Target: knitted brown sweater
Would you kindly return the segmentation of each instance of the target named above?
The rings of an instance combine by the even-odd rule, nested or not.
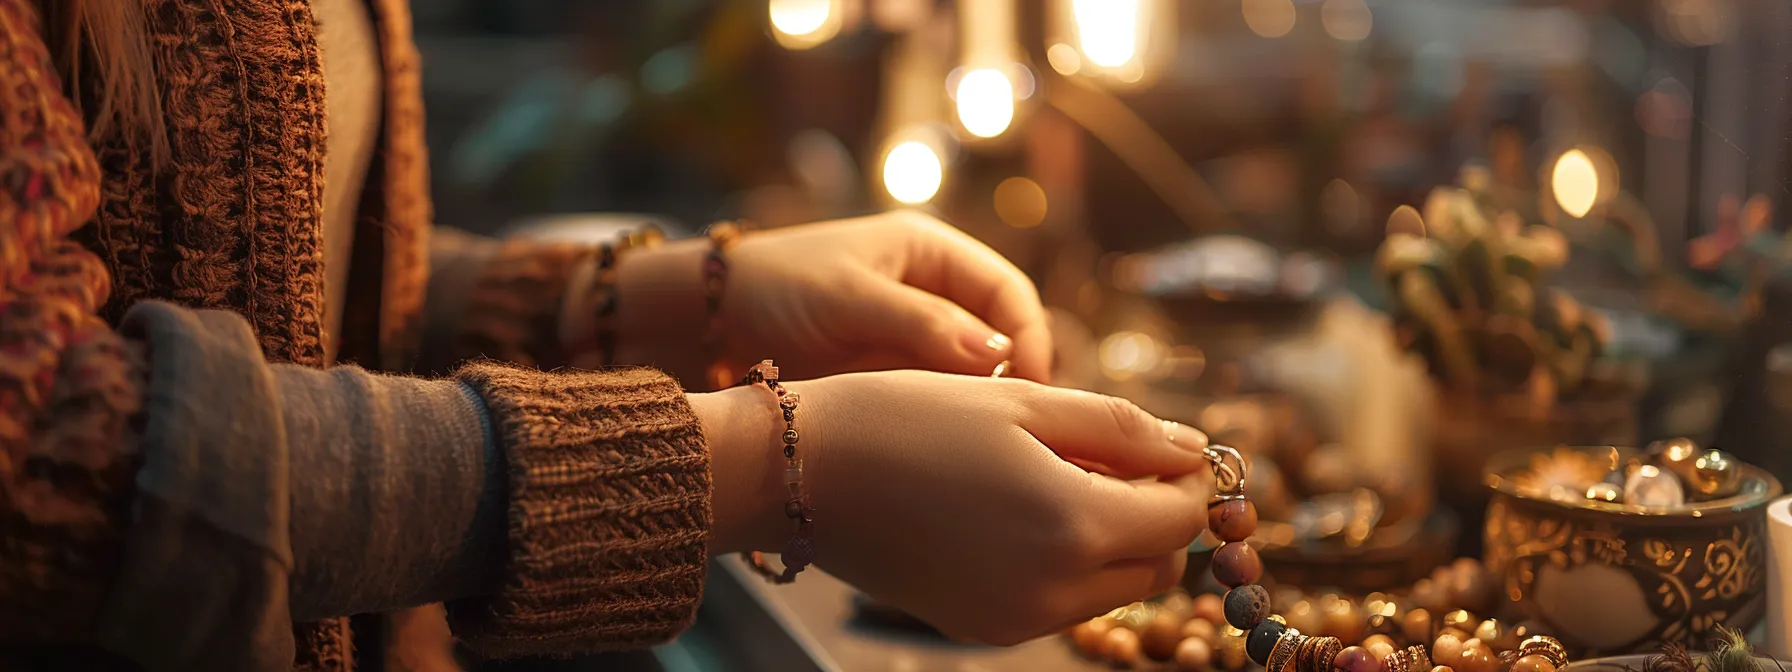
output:
[[[298,428],[282,426],[281,365],[319,366],[325,361],[320,234],[324,93],[309,7],[281,0],[145,0],[173,163],[155,171],[123,135],[90,139],[47,55],[35,0],[0,0],[0,668],[89,669],[105,658],[95,644],[172,638],[192,646],[132,657],[151,667],[183,667],[210,660],[237,669],[347,670],[351,666],[346,618],[284,626],[293,556],[288,518],[318,483],[287,481]],[[547,373],[524,367],[475,362],[455,374],[483,400],[508,473],[501,588],[448,605],[457,637],[491,654],[558,653],[642,645],[667,638],[689,623],[700,595],[709,521],[708,451],[677,383],[650,371]],[[589,253],[577,248],[511,246],[479,255],[467,282],[443,284],[463,294],[452,328],[420,348],[425,303],[435,291],[426,266],[456,240],[431,241],[418,66],[404,0],[371,0],[381,45],[384,120],[361,204],[340,343],[341,359],[394,372],[486,355],[529,365],[557,364],[554,323],[566,280]],[[197,370],[241,387],[215,418],[182,391]],[[423,379],[357,377],[340,379],[403,399],[443,389]],[[240,615],[278,626],[265,641],[208,641]],[[239,490],[266,495],[244,512],[203,505]],[[370,396],[372,418],[408,409]]]

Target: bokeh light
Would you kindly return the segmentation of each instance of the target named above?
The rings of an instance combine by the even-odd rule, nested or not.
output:
[[[1371,10],[1363,0],[1326,0],[1321,8],[1321,22],[1327,34],[1336,39],[1346,41],[1360,41],[1366,39],[1372,31],[1373,17]]]
[[[842,17],[841,0],[770,0],[768,12],[775,39],[783,46],[793,49],[807,49],[826,42],[839,33]]]
[[[888,194],[897,201],[907,204],[920,204],[929,201],[939,192],[944,176],[944,163],[938,152],[926,143],[914,139],[900,143],[891,148],[885,156],[882,167],[882,180]]]
[[[1243,0],[1242,6],[1243,16],[1247,25],[1255,34],[1267,38],[1274,38],[1287,35],[1296,24],[1297,12],[1292,0]]]
[[[1073,14],[1083,55],[1093,64],[1107,68],[1119,68],[1138,57],[1141,29],[1140,0],[1073,0]]]
[[[1025,177],[1015,176],[1002,181],[994,190],[994,207],[998,216],[1004,223],[1017,228],[1032,228],[1042,223],[1046,217],[1048,206],[1046,195],[1042,187],[1032,180]]]
[[[959,119],[966,131],[977,137],[988,138],[998,136],[1007,129],[1013,120],[1015,92],[1013,84],[1007,75],[997,68],[983,68],[967,72],[958,80],[955,96]]]
[[[1600,178],[1592,161],[1586,153],[1578,148],[1563,153],[1554,164],[1551,176],[1552,189],[1556,201],[1563,211],[1574,217],[1583,217],[1591,211],[1598,198]]]
[[[1068,76],[1073,75],[1080,71],[1082,58],[1074,46],[1064,43],[1055,43],[1048,48],[1046,53],[1047,59],[1052,68],[1060,74]]]
[[[1098,348],[1098,357],[1102,369],[1111,379],[1123,380],[1155,371],[1166,355],[1164,345],[1150,335],[1135,331],[1123,331],[1114,333],[1103,339]]]

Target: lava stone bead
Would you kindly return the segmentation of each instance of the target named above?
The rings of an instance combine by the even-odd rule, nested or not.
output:
[[[1256,625],[1247,635],[1246,650],[1250,658],[1259,665],[1266,665],[1276,643],[1288,629],[1284,626],[1271,620],[1264,620]]]
[[[1234,627],[1243,630],[1250,630],[1265,619],[1271,612],[1271,600],[1268,590],[1259,585],[1251,584],[1231,589],[1225,596],[1224,610],[1226,621]]]
[[[1382,672],[1384,668],[1380,661],[1374,657],[1368,650],[1360,646],[1351,646],[1343,649],[1332,661],[1332,668],[1334,672]]]
[[[1214,553],[1212,560],[1212,574],[1217,581],[1229,588],[1254,583],[1262,576],[1263,564],[1255,549],[1246,543],[1232,542],[1221,545]]]
[[[1258,524],[1258,517],[1254,504],[1248,499],[1217,500],[1208,506],[1208,526],[1215,536],[1226,542],[1242,542],[1256,532]]]

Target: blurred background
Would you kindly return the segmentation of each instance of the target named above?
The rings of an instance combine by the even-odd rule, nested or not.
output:
[[[1717,444],[1786,478],[1792,462],[1788,414],[1792,330],[1783,236],[1792,175],[1792,4],[1765,0],[413,0],[425,77],[438,222],[484,233],[593,237],[650,222],[677,236],[737,217],[766,228],[912,206],[935,214],[990,244],[1035,278],[1055,320],[1058,383],[1124,395],[1162,416],[1194,424],[1258,457],[1254,486],[1288,576],[1316,546],[1351,562],[1388,561],[1387,583],[1478,548],[1482,458],[1501,449],[1566,443],[1638,445],[1672,435]],[[1398,280],[1413,266],[1449,278],[1456,261],[1404,261],[1389,232],[1415,232],[1395,211],[1406,205],[1420,239],[1460,230],[1528,266],[1472,287],[1521,308],[1502,318],[1436,280],[1445,321],[1469,332],[1478,382],[1463,384],[1435,315]],[[680,666],[710,670],[731,657],[685,651]],[[1521,251],[1560,243],[1565,258],[1540,265]],[[1461,213],[1439,194],[1470,199]]]

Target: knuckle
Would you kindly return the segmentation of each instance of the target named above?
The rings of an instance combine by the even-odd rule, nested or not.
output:
[[[1179,585],[1186,566],[1187,558],[1185,553],[1178,552],[1167,555],[1162,561],[1151,585],[1149,595],[1156,595],[1166,592]]]
[[[1148,414],[1131,401],[1120,397],[1104,396],[1101,402],[1103,409],[1110,417],[1118,437],[1128,442],[1137,442],[1149,439],[1154,431],[1162,431]]]

